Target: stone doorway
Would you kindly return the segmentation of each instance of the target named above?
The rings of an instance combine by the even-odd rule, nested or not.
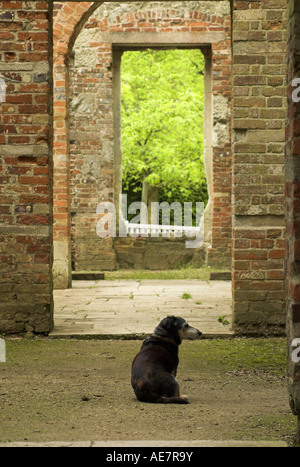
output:
[[[147,46],[133,42],[143,39],[136,33],[125,45],[113,47],[114,91],[114,128],[115,194],[116,212],[120,213],[119,199],[122,192],[122,165],[124,142],[124,138],[122,130],[121,107],[121,94],[122,58],[124,53],[131,54],[138,54],[148,50],[157,51],[167,51],[177,50],[183,52],[190,50],[200,50],[205,62],[203,72],[204,90],[203,125],[199,125],[199,133],[204,135],[203,157],[209,197],[212,195],[212,156],[211,152],[213,132],[212,103],[212,85],[211,81],[212,65],[212,55],[210,46],[198,48],[196,43],[182,45],[182,38],[175,44],[173,36],[165,38],[171,42],[160,42],[160,36],[153,34],[149,34]],[[182,267],[189,264],[195,267],[205,266],[207,262],[207,250],[211,247],[212,227],[211,202],[210,197],[204,213],[204,245],[195,250],[186,247],[188,239],[184,234],[179,237],[170,234],[167,238],[163,235],[142,235],[137,238],[128,234],[126,238],[117,235],[114,241],[114,248],[116,255],[117,268],[149,269],[156,270]],[[152,189],[148,206],[147,200],[143,199],[145,191],[141,191],[139,200],[146,204],[148,211],[148,216],[146,220],[141,218],[140,222],[146,224],[152,223],[157,224],[162,221],[151,222],[151,201],[158,202],[158,188],[155,196]],[[132,201],[130,194],[126,195],[126,205],[122,217],[127,219],[129,206],[128,197]],[[168,202],[169,207],[175,198]],[[181,203],[181,210],[183,213],[183,203]],[[199,197],[198,201],[203,201]]]

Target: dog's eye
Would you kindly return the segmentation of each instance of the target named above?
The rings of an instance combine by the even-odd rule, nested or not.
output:
[[[189,326],[186,322],[184,325],[184,328],[188,328]]]

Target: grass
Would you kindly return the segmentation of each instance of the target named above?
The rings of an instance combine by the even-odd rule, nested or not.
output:
[[[193,342],[185,341],[182,345],[180,351],[181,355],[186,357],[186,364],[192,369],[202,370],[212,367],[217,372],[223,372],[240,369],[249,370],[260,369],[282,376],[286,374],[286,339],[281,337],[275,338],[239,338],[229,339],[218,338],[210,339],[201,339]],[[116,355],[121,360],[122,365],[126,363],[131,352],[131,347],[135,348],[140,346],[140,342],[132,341],[117,341],[62,339],[56,339],[36,337],[32,339],[12,338],[5,338],[7,350],[7,364],[3,365],[2,369],[13,366],[22,367],[39,365],[43,367],[52,367],[59,364],[64,366],[67,360],[78,363],[78,359],[85,361],[87,365],[92,365],[99,349],[106,353]],[[122,347],[122,352],[118,354],[118,347]]]
[[[142,270],[138,269],[134,270],[125,270],[121,269],[116,271],[105,271],[105,280],[118,280],[122,279],[135,280],[143,280],[147,279],[160,280],[174,280],[187,279],[209,281],[211,272],[222,272],[225,270],[207,267],[199,268],[195,268],[188,266],[179,269],[169,270],[159,270],[161,271],[153,270]]]
[[[207,339],[194,342],[189,349],[189,364],[196,369],[200,365],[202,370],[214,368],[214,371],[252,371],[254,370],[265,371],[278,376],[284,376],[286,373],[286,340],[283,338],[236,338],[232,339]],[[183,345],[181,352],[186,351]],[[199,361],[199,355],[201,355],[201,364]]]
[[[226,319],[226,315],[222,315],[224,316],[219,316],[218,321],[219,322],[225,326],[230,324],[228,320]]]
[[[183,293],[181,297],[183,299],[187,300],[192,298],[192,296],[188,293]]]

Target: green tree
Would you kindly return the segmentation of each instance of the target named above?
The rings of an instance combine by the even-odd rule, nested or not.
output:
[[[143,201],[157,198],[169,202],[200,201],[207,202],[207,189],[203,157],[203,119],[204,81],[203,77],[204,59],[200,49],[182,50],[184,49],[158,50],[149,49],[144,51],[124,52],[122,59],[121,85],[122,101],[123,192],[127,192],[130,201],[140,199],[143,193]]]

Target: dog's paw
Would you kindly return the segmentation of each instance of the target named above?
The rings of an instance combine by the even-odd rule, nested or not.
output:
[[[188,404],[189,404],[189,401],[187,396],[185,395],[181,395],[180,398],[182,399],[183,403]]]

